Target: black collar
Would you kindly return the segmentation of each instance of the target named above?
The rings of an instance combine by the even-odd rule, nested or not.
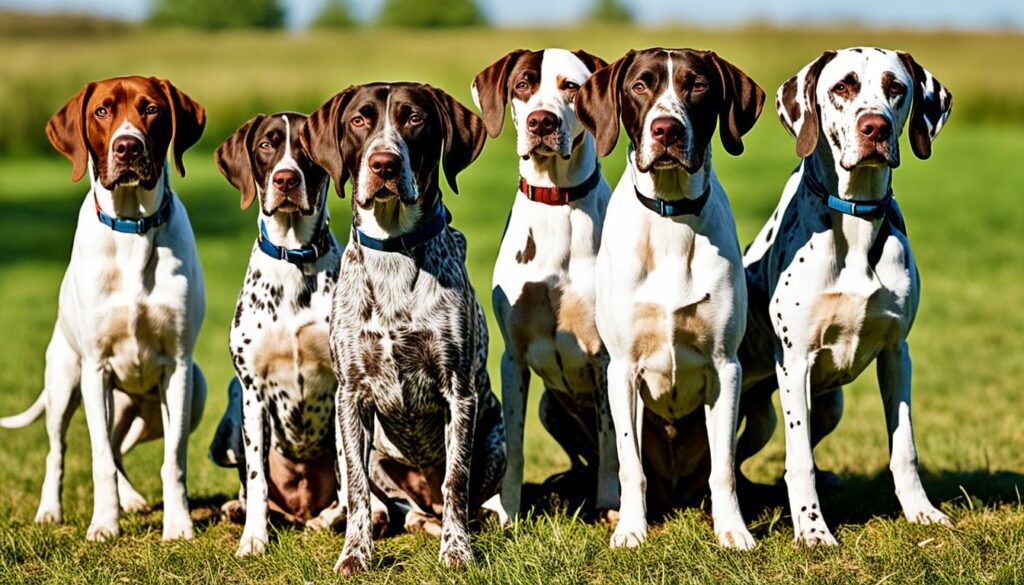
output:
[[[675,217],[685,215],[700,215],[709,197],[711,190],[711,181],[708,180],[707,185],[704,191],[698,198],[694,199],[666,200],[658,198],[650,198],[644,195],[634,186],[634,190],[637,198],[643,206],[663,217]]]
[[[374,238],[365,234],[353,223],[353,230],[359,245],[375,250],[385,252],[400,252],[409,251],[422,244],[427,242],[446,230],[452,219],[451,212],[443,205],[439,195],[433,211],[433,217],[411,232],[391,238],[383,239]]]

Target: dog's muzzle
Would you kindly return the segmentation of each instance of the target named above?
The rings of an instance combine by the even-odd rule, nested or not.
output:
[[[128,135],[121,135],[114,139],[110,148],[110,159],[108,165],[108,185],[103,185],[109,189],[119,186],[132,186],[141,183],[145,188],[150,189],[155,185],[156,172],[146,144],[136,136]]]

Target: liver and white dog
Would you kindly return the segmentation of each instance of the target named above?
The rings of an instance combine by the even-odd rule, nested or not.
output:
[[[469,513],[497,494],[505,463],[504,433],[500,405],[491,390],[486,367],[487,343],[486,320],[466,273],[466,237],[448,225],[450,216],[442,203],[439,183],[442,166],[451,189],[456,190],[455,176],[477,158],[485,139],[483,124],[476,115],[442,90],[415,83],[375,83],[347,88],[311,115],[301,135],[315,161],[330,172],[340,196],[350,175],[353,181],[354,226],[341,263],[331,318],[330,348],[339,385],[336,407],[348,473],[347,539],[334,570],[350,575],[366,570],[373,550],[369,466],[371,442],[374,451],[373,482],[377,491],[405,494],[417,508],[406,517],[406,527],[427,529],[425,515],[442,516],[440,559],[450,567],[461,567],[472,561],[468,532]]]
[[[328,339],[329,316],[341,251],[330,231],[326,201],[327,173],[313,162],[299,140],[307,115],[289,112],[254,117],[241,127],[216,150],[216,161],[221,172],[241,193],[242,210],[259,198],[259,234],[253,248],[230,332],[230,350],[237,374],[229,389],[230,401],[210,450],[214,462],[238,467],[243,487],[240,497],[245,508],[245,528],[236,555],[262,552],[267,542],[268,506],[301,524],[323,514],[316,525],[329,525],[340,516],[336,498],[338,487],[334,438],[334,396],[338,384],[331,367]]]
[[[580,86],[605,62],[582,51],[549,49],[540,51],[515,50],[480,72],[473,83],[474,96],[489,134],[496,138],[501,132],[508,102],[516,129],[520,179],[494,271],[492,296],[495,314],[505,342],[501,368],[503,411],[507,434],[508,463],[501,496],[504,511],[511,516],[519,513],[523,478],[523,430],[531,369],[539,375],[545,387],[540,406],[540,420],[569,456],[572,467],[568,475],[594,498],[593,478],[597,478],[596,506],[599,511],[618,508],[617,458],[605,382],[606,354],[596,327],[594,315],[594,269],[610,188],[601,174],[593,137],[577,119],[573,106]]]
[[[748,332],[742,351],[745,374],[744,415],[748,418],[739,453],[740,460],[761,449],[776,425],[770,394],[780,387],[786,434],[786,480],[796,540],[807,544],[836,543],[822,516],[816,486],[812,448],[837,425],[842,413],[841,386],[853,381],[875,359],[890,439],[891,463],[897,495],[908,521],[949,525],[949,519],[929,502],[920,480],[910,418],[911,364],[906,340],[919,304],[919,277],[902,217],[891,191],[892,170],[900,164],[898,138],[908,121],[911,145],[918,158],[929,158],[932,142],[950,113],[952,94],[908,54],[875,48],[855,48],[825,53],[780,87],[775,106],[784,125],[797,139],[797,152],[804,160],[788,180],[776,211],[747,251],[744,258],[751,298]]]
[[[92,188],[81,206],[69,265],[60,289],[58,318],[46,355],[44,390],[29,411],[4,421],[2,426],[23,426],[45,412],[50,445],[37,522],[61,522],[61,495],[66,429],[80,399],[84,404],[92,448],[94,511],[86,536],[90,540],[104,540],[119,534],[119,506],[128,511],[145,510],[148,504],[126,478],[120,459],[138,442],[166,436],[163,467],[164,539],[191,538],[193,534],[186,488],[187,439],[202,415],[207,385],[192,355],[205,308],[202,272],[186,210],[170,187],[166,158],[171,153],[179,173],[184,176],[182,154],[200,138],[206,121],[203,108],[166,80],[132,76],[91,82],[50,119],[45,131],[54,147],[73,162],[72,181],[80,180],[88,171]]]
[[[745,328],[746,290],[733,216],[725,193],[712,168],[710,142],[719,119],[721,140],[727,151],[735,155],[743,151],[741,138],[757,120],[765,96],[761,88],[738,68],[713,53],[682,49],[650,49],[631,52],[594,75],[581,87],[576,106],[581,122],[596,135],[598,154],[608,155],[617,143],[620,117],[631,142],[627,169],[610,200],[596,267],[597,326],[609,353],[608,395],[616,433],[622,491],[619,523],[611,538],[611,546],[636,546],[647,538],[647,477],[653,475],[654,494],[672,501],[682,493],[678,483],[697,472],[700,460],[710,456],[710,485],[715,533],[721,545],[746,549],[754,545],[737,504],[734,469],[736,421],[742,371],[736,354]],[[678,439],[693,425],[683,419],[704,406],[708,442]]]

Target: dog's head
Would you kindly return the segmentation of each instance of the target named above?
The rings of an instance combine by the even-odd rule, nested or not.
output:
[[[776,109],[783,124],[797,139],[797,153],[802,157],[811,156],[818,144],[819,136],[827,142],[834,159],[843,169],[850,171],[861,165],[897,167],[900,163],[898,138],[909,119],[911,145],[915,154],[924,160],[931,155],[931,144],[951,112],[952,94],[907,53],[864,47],[824,52],[781,86],[776,97]]]
[[[752,128],[760,113],[765,93],[749,76],[714,53],[689,49],[656,49],[630,52],[609,66],[599,70],[583,85],[576,99],[576,111],[583,124],[595,134],[599,156],[605,156],[611,152],[618,139],[620,119],[636,149],[636,163],[639,171],[648,172],[652,169],[681,168],[692,174],[703,166],[706,152],[717,123],[721,120],[721,140],[726,150],[734,156],[743,152],[742,136]]]
[[[162,173],[165,159],[171,149],[179,175],[184,176],[183,153],[200,139],[205,123],[205,111],[200,105],[168,81],[152,77],[129,76],[91,82],[48,121],[46,133],[53,146],[73,162],[72,181],[79,181],[92,161],[99,184],[108,189],[123,186],[139,185],[146,189],[153,189]]]
[[[437,188],[439,165],[443,167],[449,185],[457,193],[456,175],[476,159],[483,147],[485,136],[482,122],[478,116],[442,90],[423,84],[404,82],[400,83],[375,83],[350,87],[333,97],[311,115],[301,132],[302,141],[316,163],[325,168],[333,178],[338,195],[344,197],[344,185],[351,175],[355,204],[367,209],[375,203],[396,199],[406,205],[418,202]]]
[[[241,208],[247,209],[259,194],[261,212],[267,216],[279,211],[287,213],[298,212],[308,216],[319,210],[321,205],[320,197],[327,173],[313,161],[300,139],[300,133],[307,121],[307,115],[291,112],[283,112],[268,116],[261,114],[248,121],[218,147],[215,156],[219,170],[241,193]]]
[[[474,101],[481,112],[488,135],[497,138],[503,127],[506,105],[511,103],[511,111],[517,134],[517,154],[522,158],[556,156],[569,159],[574,142],[584,130],[577,117],[574,106],[579,89],[595,71],[608,64],[601,59],[581,50],[572,52],[561,49],[533,51],[520,49],[509,53],[479,73],[472,84]]]

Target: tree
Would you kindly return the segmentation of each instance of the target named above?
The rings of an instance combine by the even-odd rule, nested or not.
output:
[[[435,28],[486,25],[486,19],[474,0],[386,0],[378,17],[379,24],[386,26],[412,28]]]
[[[278,0],[155,0],[154,8],[149,17],[149,23],[161,26],[178,26],[209,29],[238,28],[279,28],[283,26],[285,13]]]
[[[624,23],[633,21],[633,15],[631,10],[619,0],[596,0],[588,15],[588,19],[593,22],[612,23]]]
[[[338,29],[351,28],[358,25],[352,15],[348,0],[327,0],[323,9],[315,19],[312,24],[313,28],[332,29]]]

